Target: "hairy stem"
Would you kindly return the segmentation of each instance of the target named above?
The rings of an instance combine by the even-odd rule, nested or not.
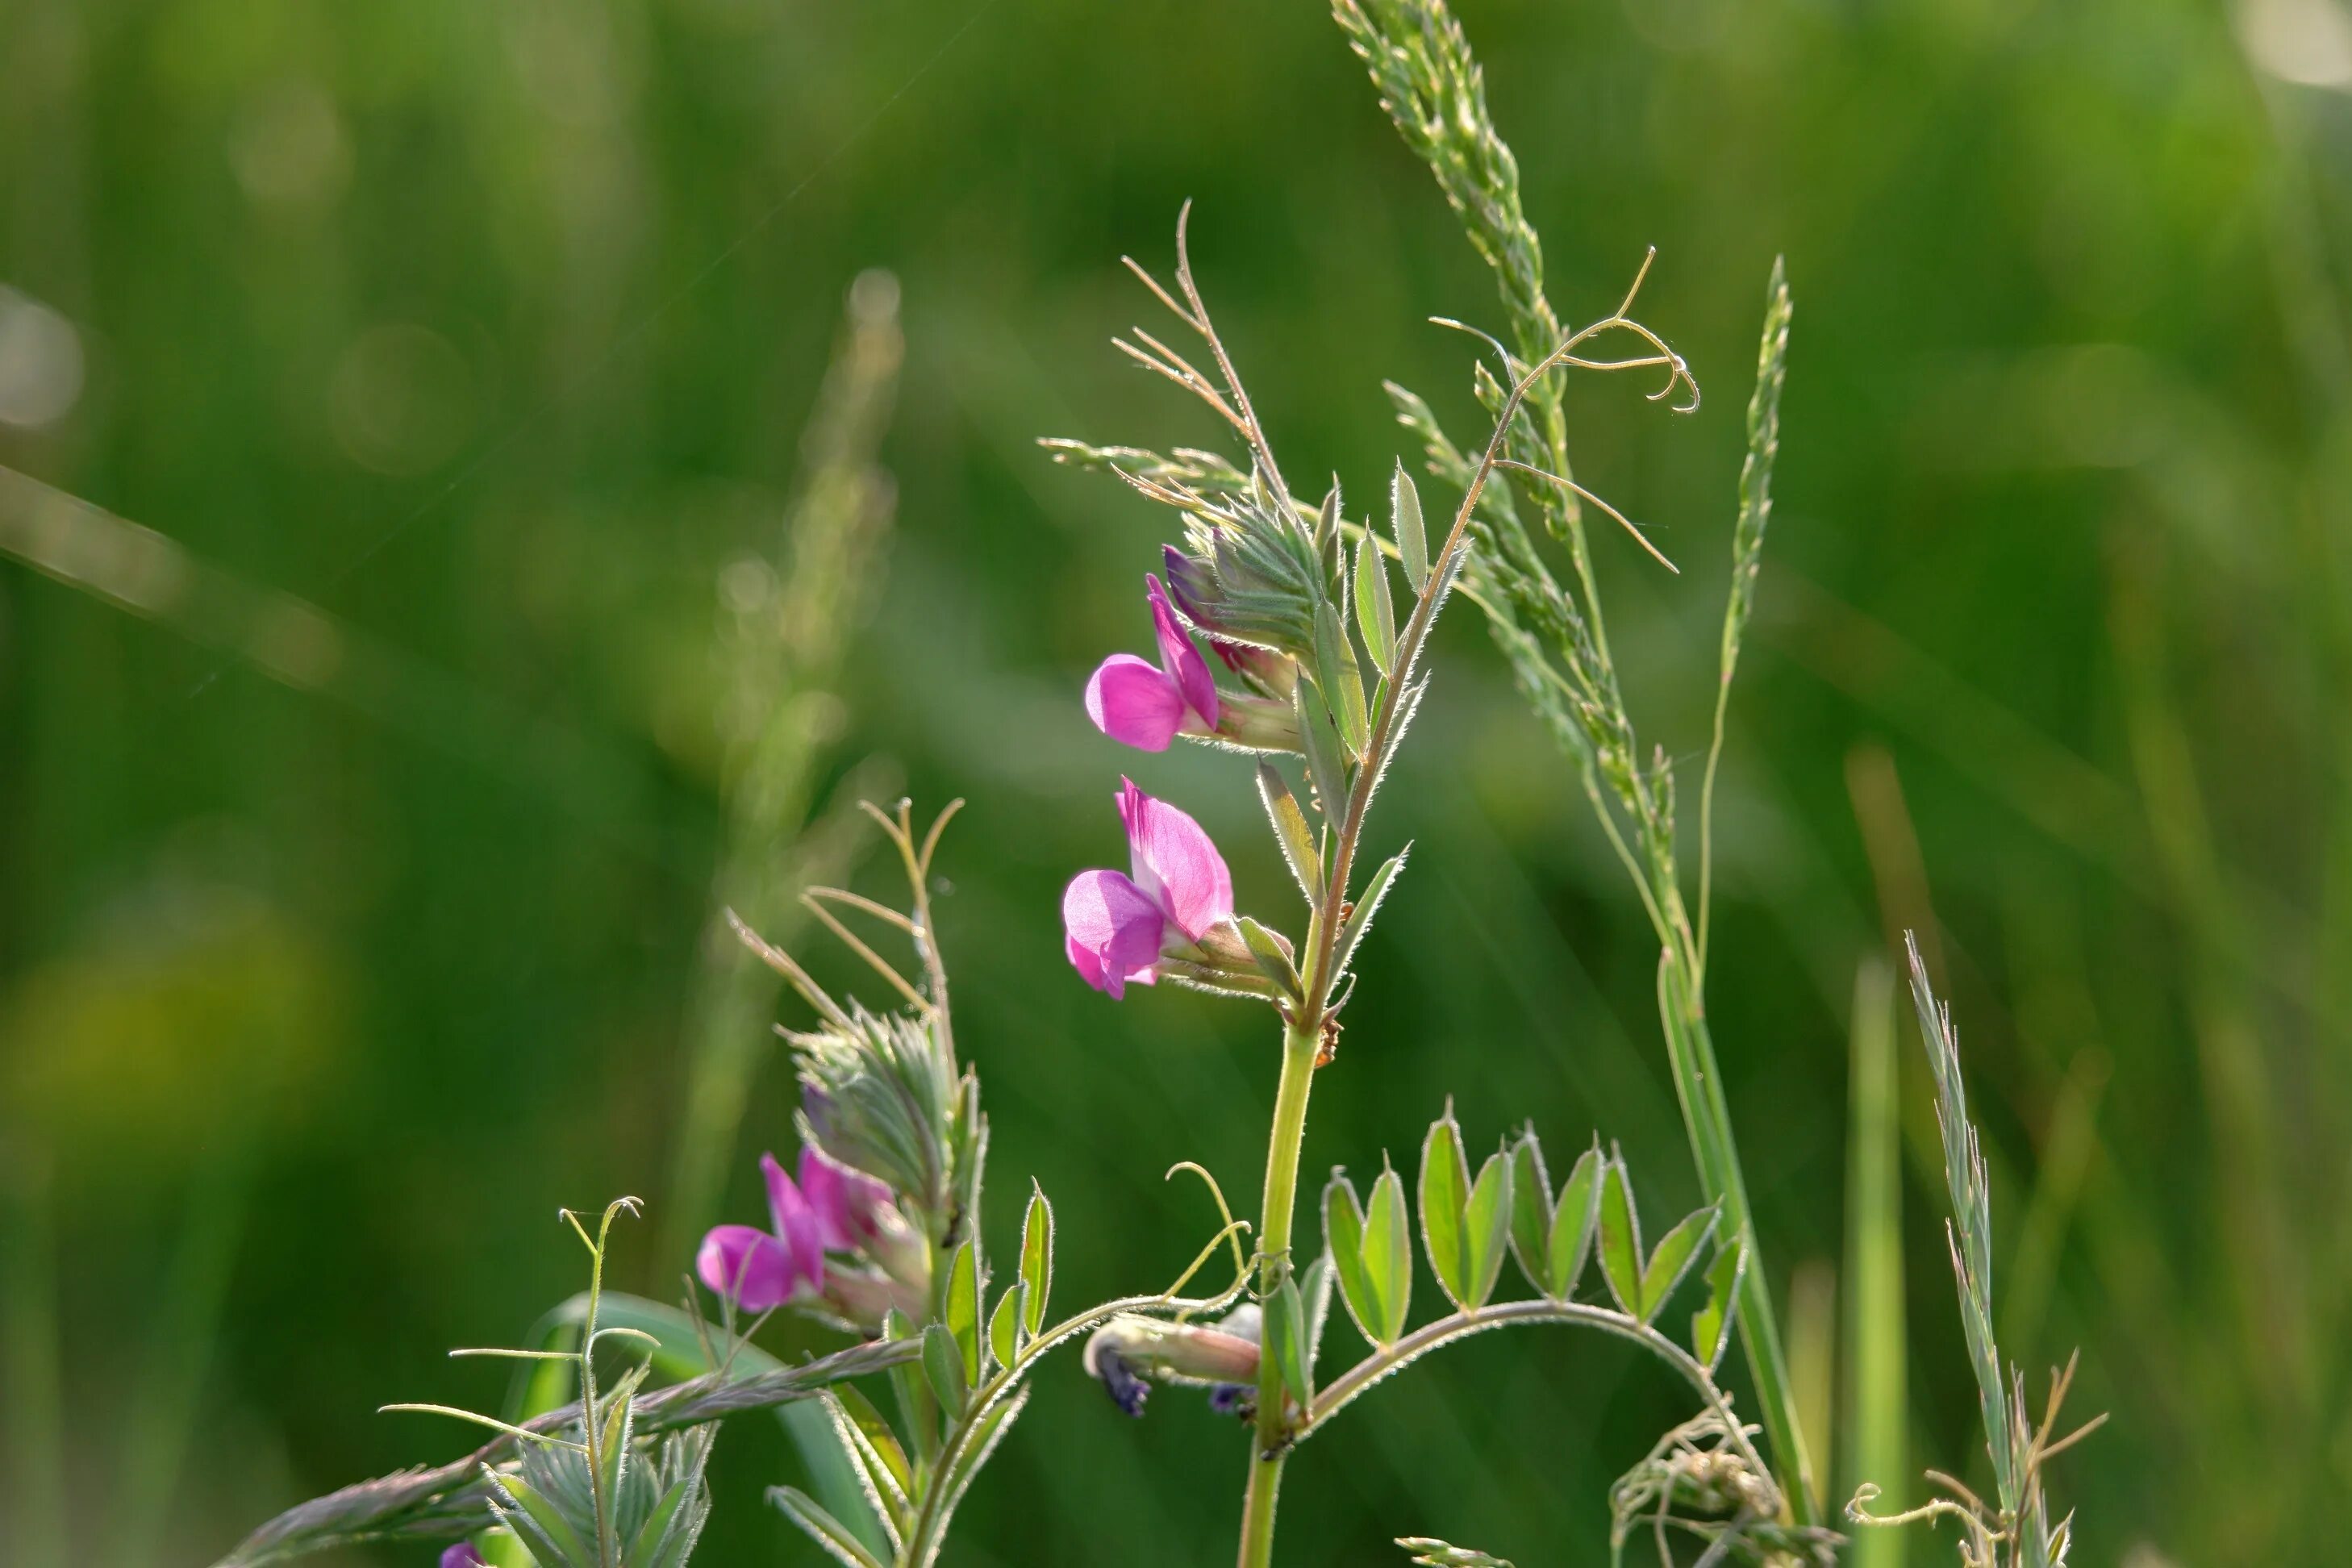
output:
[[[1260,1291],[1265,1295],[1279,1288],[1287,1274],[1298,1173],[1309,1094],[1321,1037],[1316,1014],[1295,1019],[1285,1027],[1283,1061],[1269,1143],[1260,1237]],[[1287,1446],[1285,1399],[1276,1355],[1261,1354],[1255,1437],[1252,1451],[1238,1562],[1241,1568],[1264,1568],[1271,1560],[1277,1494]]]
[[[1626,1313],[1593,1304],[1546,1299],[1500,1303],[1436,1320],[1363,1360],[1318,1393],[1307,1418],[1294,1436],[1299,1440],[1321,1427],[1371,1386],[1426,1353],[1455,1341],[1488,1330],[1521,1324],[1564,1323],[1591,1327],[1645,1347],[1686,1380],[1722,1425],[1727,1439],[1760,1477],[1770,1472],[1749,1443],[1727,1398],[1705,1365],[1663,1331]]]
[[[1308,1092],[1333,989],[1335,946],[1342,923],[1339,911],[1373,795],[1401,737],[1400,718],[1409,699],[1423,652],[1468,543],[1469,521],[1499,463],[1511,422],[1530,392],[1590,338],[1624,322],[1621,312],[1574,333],[1517,380],[1498,411],[1495,430],[1396,645],[1394,666],[1337,825],[1323,907],[1315,911],[1307,945],[1304,1002],[1286,1025],[1283,1067],[1270,1140],[1261,1228],[1261,1294],[1279,1287],[1287,1271],[1291,1226]],[[1276,1357],[1262,1355],[1255,1446],[1244,1501],[1239,1568],[1264,1568],[1271,1560],[1276,1500],[1287,1438]]]

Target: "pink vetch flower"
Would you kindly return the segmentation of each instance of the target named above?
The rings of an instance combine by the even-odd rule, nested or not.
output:
[[[1105,660],[1089,679],[1085,697],[1087,711],[1097,726],[1111,738],[1148,752],[1165,751],[1177,734],[1208,735],[1216,732],[1221,710],[1220,696],[1209,667],[1178,618],[1158,575],[1147,575],[1147,592],[1160,651],[1159,665],[1131,654],[1117,654]]]
[[[1118,801],[1130,846],[1132,875],[1100,868],[1081,872],[1066,889],[1063,908],[1068,957],[1087,984],[1118,999],[1129,983],[1154,984],[1162,954],[1196,956],[1199,944],[1234,913],[1230,874],[1216,847],[1193,818],[1123,780]]]
[[[734,1301],[740,1310],[761,1313],[800,1297],[821,1292],[824,1283],[825,1219],[771,1152],[761,1157],[770,1200],[772,1231],[740,1225],[720,1225],[709,1231],[697,1256],[697,1275],[715,1292]],[[846,1223],[846,1207],[835,1210],[836,1223]]]
[[[884,1223],[885,1211],[892,1205],[890,1189],[878,1179],[840,1163],[812,1145],[803,1147],[798,1163],[799,1190],[815,1214],[822,1247],[827,1252],[857,1252],[872,1240]]]
[[[439,1559],[439,1568],[486,1568],[486,1561],[469,1539],[452,1544],[442,1552]]]

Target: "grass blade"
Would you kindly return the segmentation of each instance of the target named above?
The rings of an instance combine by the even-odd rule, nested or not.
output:
[[[1848,1400],[1847,1494],[1865,1480],[1879,1482],[1887,1512],[1902,1510],[1908,1412],[1900,1200],[1900,1137],[1894,978],[1885,963],[1873,955],[1857,973],[1853,1010],[1845,1264],[1849,1300],[1846,1315],[1844,1379]],[[1859,1531],[1851,1549],[1853,1568],[1900,1568],[1905,1553],[1905,1532],[1895,1530]]]

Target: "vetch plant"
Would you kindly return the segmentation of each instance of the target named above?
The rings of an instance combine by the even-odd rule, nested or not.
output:
[[[537,1365],[509,1416],[412,1405],[492,1427],[494,1441],[456,1463],[361,1484],[299,1506],[252,1534],[224,1563],[257,1564],[369,1540],[449,1540],[452,1563],[487,1531],[493,1552],[513,1548],[545,1568],[671,1568],[684,1561],[710,1504],[701,1474],[716,1423],[729,1415],[814,1401],[824,1413],[849,1467],[854,1489],[830,1500],[793,1484],[771,1488],[769,1500],[835,1558],[860,1568],[922,1568],[937,1560],[961,1498],[1026,1403],[1025,1381],[1052,1350],[1088,1336],[1086,1364],[1107,1381],[1160,1376],[1229,1385],[1255,1375],[1255,1306],[1235,1307],[1245,1289],[1241,1233],[1213,1178],[1195,1165],[1219,1212],[1221,1226],[1167,1289],[1117,1299],[1056,1321],[1048,1316],[1055,1240],[1052,1205],[1033,1187],[1006,1280],[997,1289],[979,1226],[988,1142],[977,1072],[958,1059],[929,900],[933,860],[952,805],[919,835],[904,803],[894,816],[868,807],[899,857],[911,893],[904,910],[838,888],[810,889],[807,908],[906,1003],[887,1014],[836,1000],[790,954],[737,922],[740,940],[815,1012],[814,1026],[787,1033],[799,1067],[801,1151],[791,1171],[772,1154],[761,1158],[770,1223],[715,1226],[696,1253],[694,1272],[719,1311],[713,1325],[691,1298],[679,1308],[603,1289],[605,1230],[635,1200],[615,1204],[589,1244],[596,1264],[589,1290],[550,1315],[528,1347],[500,1353]],[[790,1310],[863,1337],[851,1348],[798,1365],[783,1364],[750,1342],[767,1316]],[[904,936],[916,951],[920,979],[909,979],[833,911],[859,913]],[[614,1339],[642,1348],[643,1357],[608,1387],[597,1384],[593,1351]],[[1222,1248],[1230,1251],[1236,1277],[1213,1297],[1182,1293]],[[889,1412],[853,1379],[886,1378]]]
[[[1540,249],[1465,39],[1442,0],[1336,0],[1335,14],[1408,145],[1426,162],[1501,285],[1506,328],[1484,341],[1471,388],[1491,423],[1482,444],[1457,445],[1420,396],[1389,388],[1429,477],[1456,498],[1433,529],[1406,461],[1392,464],[1376,518],[1350,517],[1337,480],[1316,500],[1293,489],[1192,272],[1187,205],[1177,220],[1171,286],[1126,263],[1181,330],[1182,349],[1138,328],[1118,350],[1201,401],[1227,428],[1233,452],[1046,441],[1056,460],[1111,474],[1179,520],[1143,584],[1154,656],[1112,652],[1085,684],[1082,709],[1108,738],[1151,752],[1187,739],[1233,754],[1233,787],[1253,789],[1302,905],[1295,923],[1237,910],[1226,856],[1188,812],[1121,779],[1114,795],[1126,865],[1078,870],[1062,895],[1064,950],[1079,981],[1118,1004],[1161,980],[1270,1007],[1280,1044],[1261,1199],[1254,1220],[1234,1217],[1214,1176],[1195,1163],[1220,1224],[1171,1285],[1054,1319],[1055,1211],[1034,1183],[1001,1275],[982,1233],[989,1133],[977,1068],[959,1052],[931,899],[934,860],[955,802],[919,833],[910,806],[868,810],[898,856],[908,904],[816,886],[798,906],[874,972],[888,1006],[835,999],[787,952],[729,912],[736,933],[814,1016],[787,1031],[799,1078],[796,1157],[761,1156],[767,1223],[719,1223],[702,1238],[680,1308],[603,1290],[604,1228],[589,1291],[554,1310],[516,1356],[534,1364],[485,1447],[457,1463],[345,1489],[266,1525],[226,1561],[249,1564],[373,1538],[450,1541],[450,1563],[481,1546],[571,1568],[682,1563],[712,1502],[702,1475],[719,1420],[802,1403],[831,1429],[806,1478],[767,1495],[818,1547],[851,1568],[926,1568],[940,1556],[960,1501],[1027,1405],[1029,1376],[1064,1344],[1127,1415],[1143,1415],[1154,1383],[1188,1386],[1246,1429],[1237,1563],[1269,1565],[1289,1459],[1377,1385],[1468,1336],[1513,1326],[1581,1325],[1639,1346],[1688,1390],[1689,1408],[1610,1489],[1612,1563],[1634,1546],[1672,1565],[1830,1563],[1843,1540],[1822,1523],[1706,1010],[1715,773],[1769,520],[1791,299],[1775,265],[1748,416],[1713,731],[1699,792],[1696,877],[1687,876],[1673,765],[1638,742],[1610,646],[1584,509],[1598,510],[1674,570],[1628,517],[1572,478],[1560,380],[1571,371],[1647,376],[1649,399],[1687,412],[1699,392],[1686,362],[1634,313],[1650,258],[1612,310],[1570,328],[1547,300]],[[1596,1136],[1557,1175],[1534,1127],[1475,1149],[1448,1101],[1406,1173],[1384,1154],[1368,1184],[1334,1168],[1301,1224],[1302,1152],[1316,1072],[1333,1066],[1371,923],[1402,881],[1410,847],[1381,841],[1371,810],[1433,681],[1426,657],[1435,622],[1457,590],[1481,610],[1523,696],[1560,743],[1660,942],[1656,1005],[1703,1197],[1696,1210],[1646,1227],[1629,1161]],[[1990,1503],[1941,1476],[1948,1496],[1893,1519],[1872,1515],[1865,1487],[1847,1512],[1860,1525],[1956,1516],[1970,1568],[2058,1568],[2072,1530],[2049,1519],[2043,1465],[2083,1434],[2052,1436],[2066,1373],[2036,1423],[1990,1338],[1990,1205],[1948,1023],[1913,954],[1914,988],[1937,1080],[1963,1312],[1997,1485]],[[751,1342],[775,1311],[810,1316],[859,1342],[788,1367]],[[1414,1536],[1398,1542],[1421,1564],[1509,1568],[1487,1553]],[[1735,1340],[1759,1407],[1749,1422],[1725,1381]],[[1322,1354],[1339,1316],[1365,1347],[1344,1365]],[[602,1385],[595,1353],[610,1339],[640,1357]],[[1221,1291],[1184,1294],[1222,1252],[1235,1272]],[[910,976],[850,922],[912,947]],[[1437,1286],[1415,1318],[1416,1254]]]
[[[1256,761],[1255,783],[1275,841],[1306,902],[1306,930],[1297,942],[1234,908],[1224,860],[1189,816],[1121,784],[1134,873],[1083,871],[1065,894],[1070,960],[1087,983],[1114,996],[1161,977],[1272,1004],[1284,1034],[1254,1270],[1260,1347],[1238,1557],[1244,1568],[1271,1561],[1281,1479],[1290,1453],[1370,1387],[1430,1352],[1475,1332],[1515,1323],[1579,1322],[1641,1343],[1687,1380],[1703,1409],[1619,1489],[1620,1546],[1636,1513],[1651,1521],[1669,1563],[1668,1532],[1701,1540],[1715,1557],[1825,1556],[1838,1538],[1804,1521],[1715,1378],[1748,1282],[1752,1245],[1725,1193],[1646,1247],[1624,1161],[1593,1148],[1555,1197],[1533,1131],[1472,1167],[1451,1109],[1430,1129],[1412,1205],[1397,1172],[1385,1169],[1366,1205],[1343,1173],[1326,1188],[1319,1256],[1294,1246],[1298,1167],[1313,1073],[1333,1060],[1361,940],[1406,864],[1402,849],[1359,879],[1372,803],[1430,683],[1423,661],[1432,626],[1476,551],[1480,501],[1505,471],[1580,493],[1564,476],[1507,453],[1528,450],[1522,416],[1558,405],[1538,393],[1562,369],[1658,372],[1654,398],[1694,408],[1698,392],[1682,358],[1631,314],[1647,263],[1617,309],[1525,360],[1504,354],[1509,384],[1481,369],[1496,424],[1479,457],[1463,465],[1463,498],[1433,549],[1415,483],[1400,462],[1390,479],[1386,530],[1348,521],[1337,485],[1312,507],[1295,497],[1193,276],[1186,238],[1188,213],[1179,221],[1173,289],[1130,260],[1128,265],[1202,348],[1213,374],[1142,330],[1119,348],[1202,401],[1239,438],[1247,468],[1202,452],[1049,442],[1061,460],[1107,470],[1182,517],[1186,541],[1163,557],[1173,593],[1147,584],[1160,663],[1116,655],[1088,684],[1087,711],[1112,738],[1156,751],[1178,735],[1232,745],[1241,741],[1192,634],[1205,637],[1260,700],[1286,690],[1294,726],[1251,731],[1252,750],[1300,755],[1304,800],[1270,756]],[[1324,1384],[1317,1364],[1335,1289],[1371,1353]],[[1452,1310],[1411,1329],[1412,1211],[1423,1252]],[[1657,1325],[1678,1286],[1696,1273],[1707,1288],[1685,1343]],[[1088,1363],[1124,1409],[1140,1409],[1130,1355],[1090,1353]],[[1532,1300],[1495,1300],[1507,1254],[1540,1294]],[[1575,1299],[1593,1255],[1612,1306]]]

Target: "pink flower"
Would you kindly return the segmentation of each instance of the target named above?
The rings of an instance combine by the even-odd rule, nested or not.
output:
[[[1114,654],[1095,671],[1086,690],[1087,711],[1099,729],[1115,740],[1150,752],[1165,751],[1177,734],[1214,734],[1220,716],[1220,697],[1208,665],[1178,619],[1158,575],[1147,575],[1147,589],[1160,651],[1159,666],[1132,654]]]
[[[445,1550],[439,1559],[439,1568],[485,1568],[485,1562],[471,1540],[457,1542]]]
[[[708,1233],[697,1257],[697,1274],[710,1289],[733,1300],[740,1310],[758,1314],[801,1296],[803,1284],[812,1295],[824,1286],[824,1223],[816,1208],[772,1154],[762,1154],[761,1163],[770,1196],[772,1232],[739,1225],[719,1225]]]
[[[884,1208],[890,1204],[890,1191],[883,1182],[830,1158],[813,1145],[804,1145],[798,1164],[800,1192],[815,1215],[822,1247],[827,1252],[855,1252],[862,1249],[881,1226]]]
[[[1129,841],[1132,876],[1101,868],[1081,872],[1066,889],[1063,910],[1069,959],[1087,984],[1118,999],[1129,983],[1153,984],[1160,957],[1192,949],[1234,912],[1229,870],[1210,838],[1192,816],[1143,793],[1124,778],[1118,802]]]

